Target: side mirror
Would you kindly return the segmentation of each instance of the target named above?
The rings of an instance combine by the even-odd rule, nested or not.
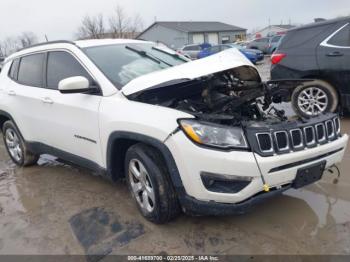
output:
[[[58,89],[61,93],[65,94],[78,93],[85,93],[92,90],[92,88],[90,88],[89,80],[87,78],[80,76],[74,76],[76,77],[71,77],[64,79],[59,82]]]

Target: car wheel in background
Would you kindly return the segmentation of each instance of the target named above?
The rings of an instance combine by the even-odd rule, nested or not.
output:
[[[337,109],[339,100],[337,92],[333,86],[326,82],[321,80],[313,80],[315,81],[305,82],[296,88],[293,92],[291,101],[293,109],[299,115],[303,117],[308,118],[316,116],[323,113],[330,112],[335,112]]]
[[[150,221],[159,224],[167,222],[176,217],[180,212],[180,206],[165,163],[161,154],[155,149],[143,144],[136,144],[127,151],[125,162],[126,180],[131,194],[143,216]]]
[[[9,155],[14,163],[20,166],[30,166],[36,164],[39,158],[39,156],[28,151],[27,147],[20,134],[16,127],[12,121],[8,121],[4,123],[2,133],[3,131],[3,137],[5,146]]]

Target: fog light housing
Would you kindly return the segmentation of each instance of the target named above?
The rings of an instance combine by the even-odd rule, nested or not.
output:
[[[251,177],[245,177],[226,175],[222,174],[218,174],[207,172],[201,172],[201,177],[203,184],[208,191],[219,193],[237,193],[244,189],[246,187],[251,183],[252,179]]]

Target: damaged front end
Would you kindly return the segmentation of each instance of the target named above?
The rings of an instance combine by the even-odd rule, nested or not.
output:
[[[250,149],[262,156],[269,156],[302,150],[336,139],[340,136],[340,121],[336,114],[327,114],[311,119],[306,119],[296,116],[287,117],[284,111],[276,108],[275,104],[289,100],[290,90],[300,82],[291,80],[262,82],[255,66],[244,65],[192,79],[181,79],[171,80],[148,88],[132,94],[127,97],[131,100],[176,109],[192,115],[196,118],[179,120],[180,127],[193,142],[209,147],[224,149],[234,149],[243,150]]]
[[[182,79],[172,80],[133,94],[127,97],[132,100],[172,108],[194,115],[199,120],[223,125],[234,126],[241,126],[244,122],[255,121],[259,121],[279,122],[287,120],[284,111],[276,109],[272,104],[281,102],[287,99],[289,93],[287,89],[280,88],[278,83],[262,82],[256,68],[249,66],[241,66],[236,68],[227,70],[204,76],[192,80],[186,79]]]

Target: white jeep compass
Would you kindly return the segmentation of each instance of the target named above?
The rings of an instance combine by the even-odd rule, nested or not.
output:
[[[280,84],[276,82],[262,82],[256,69],[236,48],[196,61],[191,61],[169,49],[150,42],[131,40],[91,40],[74,42],[61,41],[42,44],[22,50],[6,59],[0,77],[0,125],[7,150],[12,160],[19,166],[27,166],[35,164],[41,154],[49,154],[96,171],[114,181],[125,178],[132,194],[143,216],[156,223],[163,223],[173,218],[182,210],[187,213],[198,215],[233,214],[242,213],[265,198],[278,194],[292,187],[299,188],[321,179],[324,171],[342,160],[349,136],[340,133],[340,121],[336,114],[326,114],[310,119],[286,117],[283,111],[275,108],[272,103],[283,100],[283,88],[277,88]]]

